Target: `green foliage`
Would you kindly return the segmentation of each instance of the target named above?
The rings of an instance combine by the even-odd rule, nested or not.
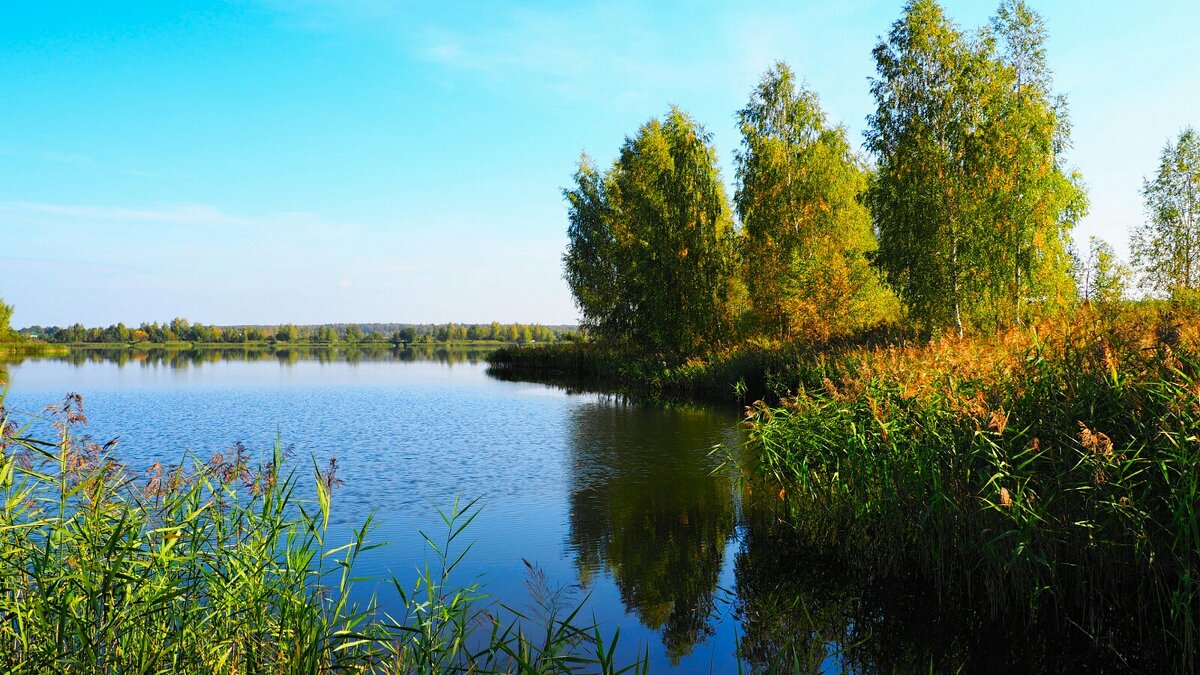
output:
[[[641,345],[649,351],[684,352],[729,336],[733,322],[728,302],[734,269],[734,235],[732,223],[709,134],[682,111],[673,107],[663,120],[653,119],[642,126],[635,137],[627,138],[615,163],[603,176],[585,155],[575,176],[575,188],[563,191],[569,205],[568,249],[564,255],[565,274],[587,326],[614,343]]]
[[[1162,152],[1158,171],[1154,178],[1146,180],[1142,189],[1148,220],[1134,228],[1131,239],[1132,262],[1140,274],[1143,288],[1149,293],[1174,295],[1179,292],[1196,291],[1200,286],[1200,139],[1195,130],[1190,127],[1181,132],[1175,143],[1168,141]]]
[[[1022,304],[1032,299],[1042,306],[1060,305],[1072,295],[1067,248],[1069,229],[1086,208],[1078,177],[1066,175],[1058,156],[1067,143],[1069,128],[1062,101],[1052,96],[1043,47],[1045,30],[1039,17],[1020,2],[1003,3],[991,30],[972,40],[946,18],[941,7],[932,0],[913,0],[874,53],[879,77],[871,83],[878,110],[870,118],[866,142],[877,158],[878,170],[866,197],[880,238],[875,261],[907,307],[910,317],[927,329],[1005,326],[1022,319]]]
[[[284,324],[279,326],[274,335],[275,339],[282,341],[293,342],[299,339],[299,328],[293,324]]]
[[[1112,304],[1122,300],[1128,289],[1131,273],[1128,267],[1121,262],[1110,245],[1100,238],[1094,236],[1089,239],[1089,257],[1082,270],[1082,285],[1083,299],[1087,302],[1094,302],[1102,304]]]
[[[895,302],[868,265],[865,255],[877,248],[869,214],[858,198],[867,187],[867,172],[861,160],[852,153],[842,127],[828,127],[815,92],[797,86],[794,75],[782,61],[765,74],[745,107],[738,114],[744,141],[737,157],[739,189],[734,197],[746,240],[743,256],[749,296],[759,325],[768,333],[786,339],[796,336],[819,340],[895,318]]]
[[[530,347],[501,348],[486,355],[493,376],[509,379],[547,381],[577,387],[580,380],[591,380],[636,398],[668,403],[700,400],[722,403],[745,403],[759,398],[776,400],[795,387],[797,381],[813,371],[819,371],[828,353],[900,343],[910,339],[910,335],[894,326],[888,325],[826,343],[763,341],[750,341],[692,356],[647,354],[635,346],[622,349],[604,343],[560,344]]]
[[[579,608],[544,607],[543,616],[533,617],[482,604],[486,597],[478,583],[454,586],[451,574],[467,552],[457,544],[477,511],[472,503],[443,514],[448,534],[440,543],[425,535],[437,564],[424,569],[410,586],[391,579],[401,607],[396,616],[383,615],[374,596],[357,605],[350,601],[352,585],[366,581],[353,572],[358,555],[372,548],[370,519],[339,545],[328,524],[338,482],[335,462],[315,470],[310,487],[285,470],[286,454],[278,443],[269,461],[256,467],[240,444],[208,461],[182,466],[153,465],[141,478],[128,470],[108,451],[79,433],[84,417],[81,398],[73,395],[48,410],[60,435],[55,443],[28,435],[0,408],[0,666],[12,673],[75,672],[164,673],[425,673],[451,671],[484,673],[623,672],[613,661],[616,634],[608,641],[595,626],[578,621]]]
[[[6,303],[0,297],[0,341],[5,341],[14,339],[14,332],[10,325],[12,315],[14,310],[13,306]]]

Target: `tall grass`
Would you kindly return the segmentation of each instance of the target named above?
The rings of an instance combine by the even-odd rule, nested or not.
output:
[[[794,393],[775,406],[759,402],[747,410],[751,446],[757,451],[754,472],[793,507],[793,523],[814,545],[837,552],[847,564],[868,567],[880,574],[923,574],[945,603],[972,605],[987,616],[1055,623],[1067,631],[1085,633],[1096,647],[1110,650],[1115,661],[1132,667],[1195,670],[1200,642],[1200,324],[1193,315],[1103,314],[1086,311],[1070,319],[1044,323],[986,340],[945,340],[928,345],[847,350],[813,361],[798,371]]]
[[[385,613],[375,597],[352,603],[356,559],[372,547],[370,519],[336,546],[328,524],[336,485],[336,463],[313,468],[311,482],[302,480],[278,443],[267,462],[254,463],[243,446],[182,466],[155,465],[139,476],[115,458],[112,445],[99,445],[81,433],[85,420],[81,398],[73,394],[45,411],[58,436],[50,440],[33,437],[29,426],[18,428],[0,397],[0,666],[5,672],[236,673],[370,672],[375,673],[624,671],[613,662],[617,634],[606,640],[594,625],[579,620],[580,610],[548,606],[545,616],[525,617],[489,602],[478,583],[455,586],[452,574],[469,549],[460,544],[478,506],[457,503],[443,517],[448,534],[438,541],[425,537],[437,563],[425,568],[410,585],[391,579],[399,597],[398,612]],[[646,668],[642,661],[624,669]]]
[[[39,356],[66,355],[69,351],[68,346],[44,343],[39,341],[26,340],[17,342],[0,342],[0,357],[11,358],[17,358],[25,356]]]

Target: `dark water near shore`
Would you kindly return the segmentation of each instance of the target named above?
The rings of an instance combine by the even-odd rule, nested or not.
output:
[[[465,535],[474,545],[455,579],[464,584],[480,579],[492,601],[535,613],[526,560],[542,570],[550,587],[563,587],[567,606],[587,600],[581,617],[595,617],[607,635],[620,626],[619,655],[626,664],[648,648],[652,672],[737,672],[739,664],[755,672],[782,660],[805,671],[906,672],[952,671],[978,657],[977,637],[1012,643],[1011,638],[980,625],[952,626],[926,597],[889,584],[881,589],[848,576],[801,544],[777,516],[779,496],[753,494],[723,465],[714,445],[736,453],[742,440],[737,409],[646,406],[582,389],[497,379],[488,374],[483,351],[424,350],[248,352],[240,351],[74,352],[68,357],[0,362],[0,380],[9,382],[6,406],[31,417],[68,392],[82,393],[93,440],[120,439],[117,454],[134,471],[156,462],[178,463],[190,454],[205,458],[238,442],[265,459],[279,437],[299,461],[338,459],[343,486],[335,492],[331,527],[344,534],[373,513],[377,527],[370,539],[388,543],[360,557],[358,572],[371,578],[394,575],[407,584],[428,557],[419,529],[438,539],[446,531],[437,512],[459,499],[481,499],[482,510]],[[383,583],[359,585],[360,595],[377,591],[384,610],[395,603],[394,589]]]

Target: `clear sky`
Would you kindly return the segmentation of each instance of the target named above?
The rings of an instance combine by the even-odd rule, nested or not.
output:
[[[42,0],[0,4],[0,295],[16,307],[13,325],[163,321],[179,315],[204,323],[526,321],[573,324],[578,317],[559,270],[567,220],[561,194],[583,149],[607,165],[628,133],[675,102],[712,130],[728,183],[739,138],[733,118],[762,72],[776,59],[786,60],[819,94],[828,113],[858,144],[870,109],[871,49],[901,12],[900,0],[759,3],[575,2],[500,3],[352,1],[124,2]],[[1069,162],[1084,174],[1092,208],[1074,236],[1102,235],[1123,251],[1128,227],[1143,217],[1139,189],[1165,142],[1186,125],[1200,125],[1200,0],[1032,1],[1049,27],[1048,55],[1058,91],[1067,95],[1075,128]],[[981,26],[995,10],[993,2],[945,1],[949,15],[965,27]]]

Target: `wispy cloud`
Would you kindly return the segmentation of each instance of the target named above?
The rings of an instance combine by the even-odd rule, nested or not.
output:
[[[192,204],[155,208],[132,208],[117,206],[67,205],[17,201],[0,203],[0,212],[22,212],[96,221],[113,221],[170,224],[205,225],[231,225],[250,226],[261,225],[264,221],[259,218],[231,215],[215,207],[202,204]]]
[[[267,230],[283,228],[295,228],[311,233],[330,233],[343,230],[351,225],[330,222],[308,211],[289,211],[258,215],[248,215],[231,213],[211,205],[199,203],[129,207],[124,206],[76,204],[58,204],[22,201],[0,202],[0,219],[34,221],[44,223],[51,220],[58,222],[68,221],[78,224],[92,224],[109,227],[125,224],[169,225],[200,228],[232,228],[244,230]]]
[[[470,7],[450,5],[423,6],[404,2],[311,0],[295,3],[260,0],[260,4],[279,14],[287,25],[316,32],[365,31],[426,63],[475,75],[486,86],[502,87],[515,81],[521,88],[547,91],[570,100],[620,107],[635,104],[643,108],[651,97],[658,106],[664,91],[711,85],[737,66],[731,59],[734,34],[700,35],[662,30],[662,20],[654,6],[625,1],[566,3],[537,8],[506,3],[486,3]]]
[[[691,22],[689,12],[680,8],[665,11],[678,13],[672,30],[665,30],[661,5],[619,1],[598,3],[570,3],[539,9],[515,8],[494,9],[484,30],[469,30],[431,22],[408,38],[416,55],[427,62],[475,74],[494,87],[514,83],[524,88],[544,88],[573,100],[584,100],[611,107],[658,108],[667,98],[685,103],[689,96],[703,97],[712,91],[735,91],[740,97],[775,60],[782,58],[830,69],[810,27],[851,24],[843,38],[862,41],[859,51],[869,55],[872,34],[859,17],[873,0],[846,0],[842,3],[782,4],[777,6],[717,8],[711,20]]]
[[[533,78],[534,86],[541,86],[571,99],[625,103],[636,93],[652,90],[660,94],[662,85],[691,86],[716,75],[711,69],[721,67],[721,63],[697,64],[672,56],[673,50],[666,44],[662,33],[648,29],[653,23],[639,5],[614,4],[572,5],[550,10],[513,9],[497,13],[489,30],[470,31],[433,25],[414,35],[412,47],[419,58],[433,64],[478,74],[491,83],[501,85],[516,78]]]
[[[29,160],[45,163],[79,166],[85,166],[95,164],[94,159],[87,154],[76,152],[67,152],[55,150],[7,147],[0,147],[0,156],[15,157],[20,159]]]

